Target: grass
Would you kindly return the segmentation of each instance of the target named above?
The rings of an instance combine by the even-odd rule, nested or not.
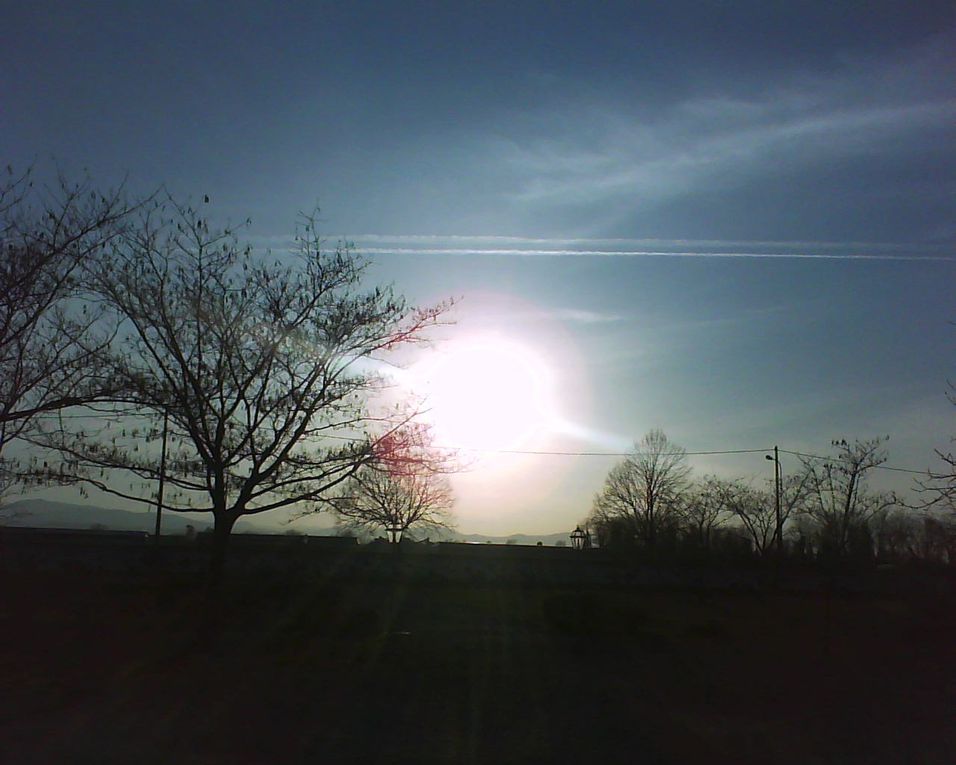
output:
[[[187,578],[85,576],[8,577],[3,583],[0,737],[7,762],[109,763],[520,762],[949,763],[956,747],[953,602],[931,598],[843,597],[447,584],[395,581],[290,581],[278,577],[229,582],[212,613],[199,583]]]

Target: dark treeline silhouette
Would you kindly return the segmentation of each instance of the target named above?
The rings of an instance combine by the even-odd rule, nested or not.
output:
[[[946,476],[933,474],[935,496],[918,508],[907,504],[893,492],[877,492],[868,486],[869,473],[887,460],[886,437],[860,441],[833,440],[829,456],[800,458],[800,470],[780,480],[778,509],[775,483],[754,485],[744,480],[709,475],[693,479],[684,450],[671,442],[661,430],[653,430],[635,445],[635,452],[611,469],[585,521],[601,548],[659,559],[671,557],[740,558],[899,563],[914,561],[956,565],[956,517],[951,506],[946,506]]]

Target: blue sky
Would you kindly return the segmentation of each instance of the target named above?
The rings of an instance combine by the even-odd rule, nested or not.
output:
[[[547,439],[550,450],[612,450],[658,425],[691,451],[780,446],[820,452],[832,438],[890,434],[891,464],[924,469],[953,432],[953,412],[943,393],[954,373],[956,242],[956,93],[953,88],[956,12],[949,3],[443,3],[33,3],[8,4],[0,37],[0,133],[6,162],[89,171],[96,180],[145,189],[164,183],[178,195],[209,195],[222,219],[252,217],[255,241],[281,248],[299,211],[320,202],[330,237],[347,236],[373,255],[375,275],[421,303],[460,296],[453,334],[506,336],[526,345],[554,370],[560,408],[577,430]],[[516,457],[514,466],[458,477],[459,513],[465,531],[541,533],[571,526],[583,516],[612,458]],[[696,468],[759,476],[767,465],[757,457],[695,457]],[[878,480],[903,489],[909,478],[885,471]]]

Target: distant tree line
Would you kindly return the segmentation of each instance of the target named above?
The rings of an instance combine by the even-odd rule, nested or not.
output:
[[[931,472],[920,486],[925,501],[916,506],[905,502],[894,493],[874,491],[867,479],[887,458],[886,437],[852,441],[833,441],[827,457],[800,457],[800,470],[782,477],[779,489],[779,522],[776,489],[772,480],[755,485],[742,479],[709,475],[693,478],[685,450],[668,439],[662,430],[651,430],[636,444],[633,452],[610,470],[584,522],[601,548],[657,557],[672,555],[721,556],[770,558],[780,554],[790,559],[901,562],[916,560],[956,565],[956,516],[952,454],[939,454],[950,471]]]

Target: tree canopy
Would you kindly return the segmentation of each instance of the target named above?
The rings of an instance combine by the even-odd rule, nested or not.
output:
[[[168,416],[171,449],[163,476],[172,493],[165,509],[212,512],[217,538],[225,539],[239,517],[318,500],[370,462],[386,441],[369,436],[370,429],[388,435],[409,419],[407,412],[377,412],[368,399],[385,384],[380,372],[383,354],[422,339],[424,330],[438,322],[446,305],[415,310],[388,288],[364,286],[367,263],[345,243],[328,250],[316,230],[314,216],[304,216],[296,230],[294,252],[260,253],[241,243],[235,230],[213,228],[197,208],[168,199],[144,210],[102,257],[83,270],[86,293],[118,327],[112,343],[96,352],[96,362],[120,392],[123,421],[80,432],[65,426],[46,428],[39,442],[66,455],[71,474],[104,490],[136,501],[144,498],[115,477],[119,471],[146,482],[159,479],[161,468],[154,449],[145,445],[158,437],[157,419]],[[147,415],[150,423],[135,427],[130,419]]]
[[[108,396],[114,389],[113,382],[91,358],[109,340],[109,332],[95,306],[75,299],[80,294],[78,277],[84,265],[94,262],[120,236],[133,208],[121,189],[104,194],[94,190],[87,179],[74,184],[61,177],[55,186],[35,187],[30,170],[18,175],[8,166],[5,179],[0,182],[0,424],[0,479],[5,484],[10,478],[3,448],[14,439],[30,432],[39,416]]]

